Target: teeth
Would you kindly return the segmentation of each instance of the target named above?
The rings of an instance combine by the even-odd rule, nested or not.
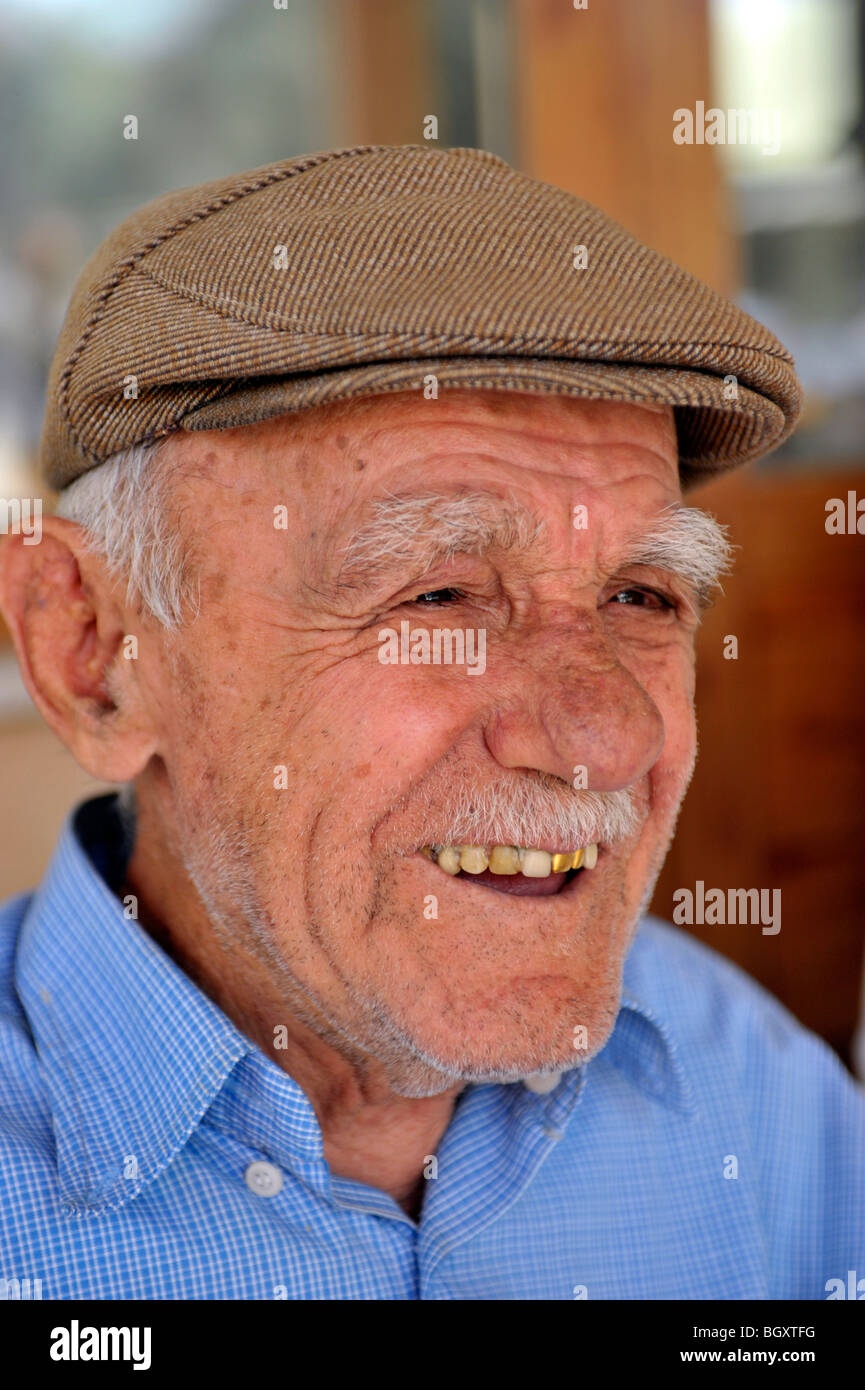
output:
[[[493,874],[511,875],[519,873],[531,878],[545,878],[551,873],[559,873],[581,868],[592,870],[596,866],[598,858],[597,843],[572,851],[551,854],[544,850],[506,845],[482,846],[465,845],[459,846],[424,846],[420,852],[432,859],[447,873],[453,876],[463,872],[479,874],[488,868]]]
[[[489,860],[485,847],[467,846],[462,848],[459,858],[459,864],[461,869],[468,873],[477,874],[484,872],[488,868]]]
[[[548,852],[541,850],[526,850],[520,849],[521,872],[524,876],[535,878],[545,878],[552,872],[552,857]]]
[[[512,846],[504,846],[496,845],[491,848],[489,860],[489,868],[492,873],[503,875],[512,875],[520,872],[520,859],[518,849]]]
[[[452,847],[447,847],[439,851],[437,858],[438,865],[447,873],[454,876],[460,872],[460,852],[456,849]]]

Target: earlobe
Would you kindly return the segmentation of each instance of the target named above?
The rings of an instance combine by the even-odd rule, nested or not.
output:
[[[47,518],[39,546],[23,548],[20,536],[9,536],[0,550],[0,605],[11,632],[22,675],[31,697],[48,723],[85,769],[103,780],[129,780],[148,760],[146,721],[130,663],[120,661],[125,632],[123,606],[101,560],[86,549],[80,526],[59,518]]]

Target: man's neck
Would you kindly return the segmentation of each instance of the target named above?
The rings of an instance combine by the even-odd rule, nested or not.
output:
[[[418,1098],[402,1097],[392,1089],[378,1060],[347,1046],[338,1049],[302,1021],[263,963],[236,943],[228,947],[214,931],[185,873],[177,873],[165,846],[148,850],[148,841],[139,835],[120,892],[137,896],[139,924],[254,1044],[300,1085],[313,1107],[321,1129],[325,1159],[333,1173],[386,1191],[413,1219],[419,1215],[425,1189],[424,1170],[446,1131],[463,1082],[439,1094]],[[170,921],[157,905],[171,903]],[[278,1029],[281,1046],[273,1047]],[[329,1031],[322,1019],[322,1033]]]

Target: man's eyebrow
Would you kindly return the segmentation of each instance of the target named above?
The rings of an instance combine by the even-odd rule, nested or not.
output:
[[[457,496],[432,493],[390,494],[371,503],[371,518],[359,527],[340,551],[333,587],[339,592],[364,587],[403,569],[419,573],[457,554],[481,554],[495,547],[507,553],[529,548],[546,530],[543,520],[514,501],[508,501],[494,492],[468,491]],[[693,591],[699,609],[707,608],[722,577],[731,567],[732,550],[725,529],[708,512],[674,503],[660,513],[651,527],[633,540],[617,560],[617,571],[632,565],[648,565],[677,574]]]
[[[647,565],[672,572],[686,582],[694,592],[698,606],[702,610],[710,605],[722,576],[732,570],[733,548],[728,539],[728,528],[720,524],[715,517],[701,509],[674,503],[661,512],[656,522],[638,538],[634,538],[618,563],[619,569],[632,565]]]
[[[420,574],[435,562],[452,558],[456,553],[480,554],[494,548],[506,551],[525,549],[534,543],[545,529],[544,521],[523,507],[492,492],[475,491],[458,494],[413,493],[409,495],[389,494],[371,504],[371,519],[362,525],[342,548],[334,585],[341,590],[368,585],[398,569],[411,567]]]

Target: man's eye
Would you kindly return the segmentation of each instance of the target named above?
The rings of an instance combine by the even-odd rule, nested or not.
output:
[[[458,600],[463,597],[462,591],[452,588],[443,588],[425,592],[409,601],[416,604],[430,606],[443,605]]]
[[[659,610],[669,610],[675,606],[667,597],[653,590],[638,588],[628,588],[618,592],[611,597],[611,602],[625,604],[632,604],[636,606]]]

